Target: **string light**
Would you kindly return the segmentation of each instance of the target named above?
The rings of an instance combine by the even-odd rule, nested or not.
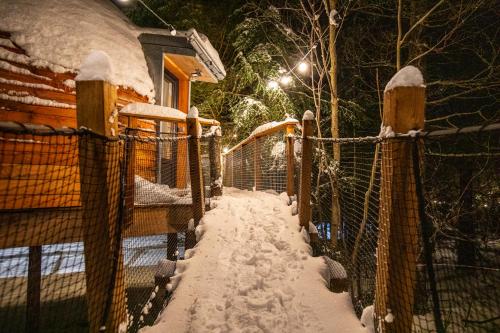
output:
[[[298,71],[301,73],[306,73],[309,69],[309,64],[306,62],[302,61],[302,63],[301,61],[297,67]]]
[[[281,84],[286,86],[290,84],[292,81],[292,77],[289,75],[285,75],[280,78],[280,82]]]
[[[269,80],[267,84],[267,88],[273,90],[277,89],[279,86],[278,82],[277,82],[273,80]]]
[[[230,150],[229,149],[228,147],[224,147],[223,150],[224,153],[226,153]]]

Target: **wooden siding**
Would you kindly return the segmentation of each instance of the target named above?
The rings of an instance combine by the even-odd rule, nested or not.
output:
[[[68,207],[80,205],[78,146],[76,140],[59,144],[54,138],[29,136],[23,137],[18,136],[16,141],[0,141],[0,209],[41,208]],[[0,121],[14,121],[22,123],[42,124],[57,128],[64,127],[76,127],[76,96],[74,84],[75,72],[56,73],[46,68],[38,68],[30,65],[25,51],[10,40],[10,33],[0,31],[0,38],[11,42],[12,46],[3,46],[11,43],[2,43],[0,57]],[[119,108],[131,102],[148,102],[148,98],[140,95],[131,89],[119,86],[117,94]],[[138,120],[137,126],[141,128],[154,129],[154,122]]]

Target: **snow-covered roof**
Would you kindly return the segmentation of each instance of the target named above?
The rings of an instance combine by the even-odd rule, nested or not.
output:
[[[201,58],[203,62],[218,80],[222,80],[226,75],[226,71],[217,51],[210,42],[207,36],[198,32],[193,28],[186,31],[176,31],[175,36],[169,31],[164,29],[150,28],[138,28],[139,31],[144,34],[152,34],[156,35],[169,36],[173,38],[185,38]]]
[[[154,99],[154,87],[139,38],[141,34],[149,32],[158,34],[169,35],[169,31],[162,29],[146,29],[135,26],[127,18],[111,1],[99,0],[45,0],[41,1],[23,0],[1,0],[0,5],[0,31],[11,32],[11,40],[26,51],[27,55],[15,55],[18,59],[11,60],[41,68],[46,67],[57,73],[68,72],[77,73],[84,59],[94,50],[104,51],[109,57],[114,71],[114,84],[131,88],[141,95]],[[178,33],[186,38],[211,72],[217,70],[225,75],[224,68],[216,51],[206,37],[198,34],[195,29]]]
[[[153,85],[138,37],[138,32],[135,26],[131,24],[122,12],[109,1],[89,0],[46,0],[42,1],[22,0],[1,0],[0,5],[0,30],[10,32],[12,41],[24,49],[30,58],[31,65],[38,67],[47,67],[56,72],[76,72],[84,60],[92,50],[101,50],[109,55],[114,71],[114,80],[116,84],[133,89],[141,95],[153,97]]]

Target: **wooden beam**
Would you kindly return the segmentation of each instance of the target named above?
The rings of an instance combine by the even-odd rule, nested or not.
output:
[[[72,208],[53,208],[3,211],[0,215],[0,248],[27,247],[64,243],[71,243],[83,241],[82,208],[77,206]],[[124,237],[133,237],[157,235],[187,230],[188,222],[192,217],[192,211],[191,204],[143,205],[135,206],[133,212],[133,223],[124,230]]]
[[[412,150],[414,143],[410,140],[385,140],[382,144],[382,155],[379,221],[379,237],[377,251],[377,262],[375,308],[375,317],[379,319],[378,327],[384,332],[411,332],[412,329],[417,266],[417,258],[419,254],[419,215],[418,198],[416,192],[416,181],[413,167]],[[411,130],[423,130],[424,121],[425,89],[420,87],[398,87],[384,93],[384,103],[383,126],[391,126],[395,133],[405,133]],[[388,322],[384,319],[390,311],[396,320]]]
[[[127,319],[124,282],[123,257],[120,233],[116,231],[119,227],[120,179],[120,146],[118,142],[110,142],[103,139],[86,136],[81,136],[79,153],[80,171],[84,246],[89,328],[90,333],[99,332],[101,327],[105,326],[107,331],[117,332],[119,328]],[[77,114],[78,126],[89,128],[101,135],[109,137],[118,135],[116,104],[116,87],[107,82],[101,81],[77,81],[76,85],[77,99]]]
[[[30,246],[39,246],[48,244],[69,243],[81,241],[83,232],[82,225],[82,212],[80,207],[76,208],[56,208],[25,210],[21,210],[3,211],[0,215],[0,248],[6,248]]]

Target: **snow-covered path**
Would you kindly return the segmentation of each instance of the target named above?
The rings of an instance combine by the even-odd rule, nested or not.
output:
[[[324,273],[326,269],[323,259],[311,257],[309,248],[299,230],[297,217],[291,215],[291,207],[286,205],[286,197],[260,192],[251,192],[225,188],[224,196],[217,200],[217,207],[207,213],[197,229],[197,236],[201,238],[196,247],[186,253],[186,260],[179,261],[174,279],[174,296],[155,326],[142,330],[147,333],[166,332],[317,332],[366,332],[353,312],[348,295],[331,293],[325,285]]]

